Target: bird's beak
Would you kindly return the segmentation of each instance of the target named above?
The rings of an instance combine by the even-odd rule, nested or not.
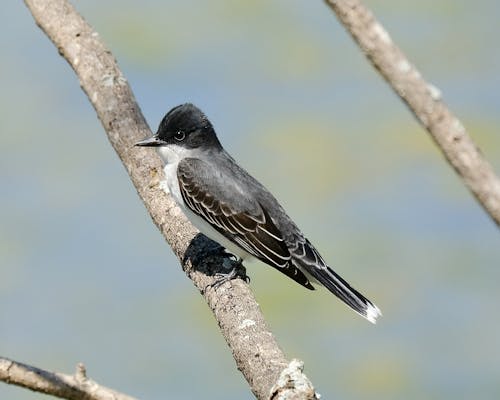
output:
[[[135,146],[153,147],[165,145],[167,143],[166,142],[158,138],[159,137],[155,135],[155,136],[150,137],[136,143],[135,142]]]

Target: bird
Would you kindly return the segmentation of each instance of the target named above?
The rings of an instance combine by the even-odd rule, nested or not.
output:
[[[173,108],[163,117],[155,134],[135,144],[144,147],[155,147],[164,164],[165,183],[172,197],[191,223],[205,235],[221,245],[240,260],[257,259],[274,268],[308,289],[315,290],[313,283],[322,285],[361,316],[374,324],[381,313],[378,307],[356,290],[327,264],[314,246],[304,235],[277,200],[264,186],[237,163],[221,144],[212,124],[204,113],[192,103],[186,103]]]

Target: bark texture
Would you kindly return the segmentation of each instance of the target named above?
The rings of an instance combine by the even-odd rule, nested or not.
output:
[[[232,261],[216,250],[220,247],[202,235],[190,224],[171,198],[162,191],[160,184],[163,173],[160,160],[153,152],[132,146],[138,141],[151,134],[139,107],[127,82],[110,51],[106,48],[98,35],[66,0],[24,0],[37,24],[51,40],[76,73],[81,86],[95,109],[112,145],[126,168],[137,191],[155,223],[178,258],[184,270],[206,300],[216,319],[221,331],[233,354],[238,368],[243,374],[258,399],[269,399],[271,389],[289,363],[268,327],[257,303],[248,285],[240,279],[226,283],[216,290],[207,287],[215,281],[214,274],[220,271]],[[302,373],[302,379],[308,380]]]
[[[425,81],[417,69],[409,61],[405,55],[392,40],[387,32],[368,9],[358,0],[326,0],[339,19],[369,60],[409,108],[418,120],[425,128],[431,136],[447,160],[455,170],[468,188],[497,225],[500,226],[500,181],[490,165],[467,133],[462,123],[448,108],[442,100],[439,89]]]
[[[82,364],[78,364],[75,375],[68,375],[60,373],[47,371],[28,365],[11,360],[6,358],[0,357],[0,381],[26,388],[49,395],[70,400],[135,400],[134,398],[105,387],[98,384],[87,377],[85,368]]]

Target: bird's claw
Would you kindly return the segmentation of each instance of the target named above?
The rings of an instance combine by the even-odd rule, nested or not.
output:
[[[242,263],[242,260],[233,255],[232,256],[236,258],[236,265],[234,265],[228,273],[222,273],[220,272],[215,274],[216,280],[212,283],[206,286],[210,287],[216,290],[225,283],[238,278],[243,279],[246,283],[250,283],[250,277],[246,274],[246,270]]]

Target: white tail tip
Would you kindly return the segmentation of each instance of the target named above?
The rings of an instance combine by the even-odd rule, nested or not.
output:
[[[380,310],[376,305],[368,304],[366,311],[366,315],[365,318],[372,323],[375,324],[378,317],[382,316],[382,314]]]

